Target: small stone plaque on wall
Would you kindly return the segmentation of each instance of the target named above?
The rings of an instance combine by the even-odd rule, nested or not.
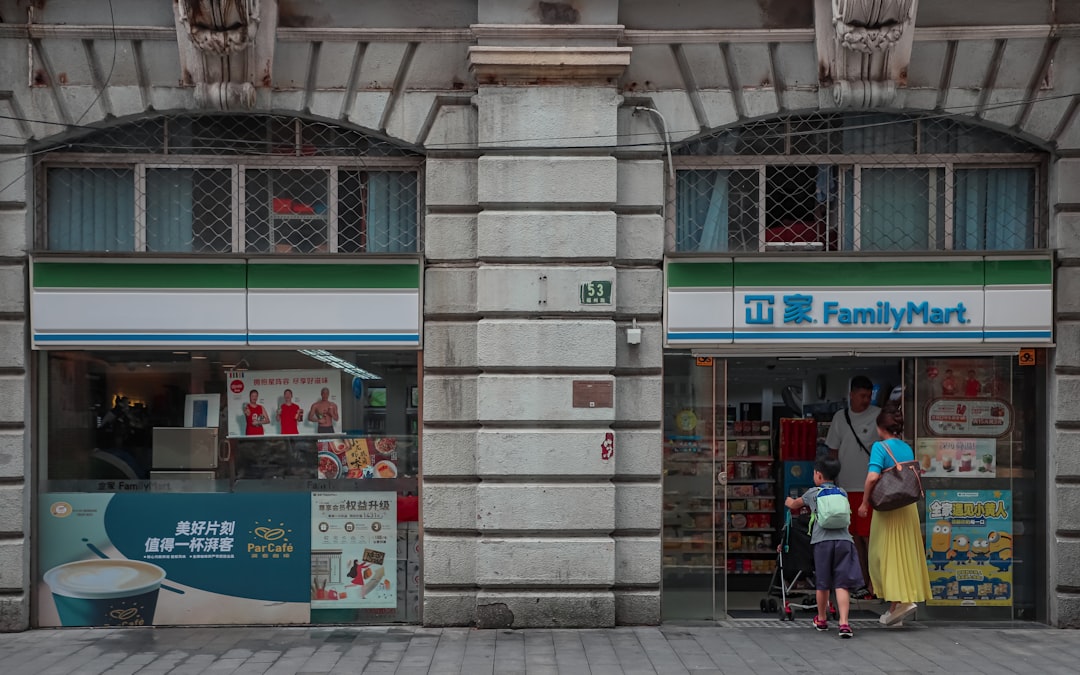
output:
[[[613,408],[613,381],[575,380],[572,384],[572,404],[574,408]]]

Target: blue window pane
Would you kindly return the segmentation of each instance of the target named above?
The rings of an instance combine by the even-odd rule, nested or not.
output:
[[[50,250],[65,251],[130,252],[134,250],[135,210],[134,187],[134,171],[130,169],[113,169],[51,168],[47,175],[47,212],[48,232],[47,243]]]

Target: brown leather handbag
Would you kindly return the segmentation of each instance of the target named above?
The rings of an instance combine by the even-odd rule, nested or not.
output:
[[[886,442],[882,441],[882,445],[894,462],[894,466],[883,470],[880,475],[879,480],[873,486],[869,497],[871,506],[878,511],[888,511],[897,509],[916,502],[922,499],[924,495],[917,461],[898,462]]]

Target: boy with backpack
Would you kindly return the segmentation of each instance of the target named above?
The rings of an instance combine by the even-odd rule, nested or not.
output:
[[[815,485],[798,498],[787,497],[784,505],[796,513],[805,506],[811,510],[811,543],[815,565],[817,613],[812,623],[817,631],[828,631],[827,612],[830,591],[835,591],[839,618],[839,637],[846,639],[854,636],[848,621],[851,590],[858,588],[863,582],[859,559],[849,528],[851,517],[850,505],[846,493],[833,483],[840,472],[840,464],[837,459],[826,457],[816,460],[813,477]]]

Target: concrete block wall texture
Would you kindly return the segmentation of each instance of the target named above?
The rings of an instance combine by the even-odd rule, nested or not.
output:
[[[433,544],[425,559],[424,622],[432,625],[469,624],[495,627],[606,626],[628,617],[637,624],[659,621],[659,523],[635,516],[633,530],[619,530],[619,501],[638,511],[641,501],[656,496],[653,512],[659,514],[660,399],[646,394],[645,414],[635,405],[619,406],[623,377],[659,379],[661,361],[659,276],[663,251],[663,166],[640,158],[625,163],[614,155],[621,99],[609,81],[559,85],[555,76],[541,86],[481,85],[475,97],[478,159],[438,157],[445,165],[427,171],[428,190],[437,196],[427,202],[428,282],[426,304],[425,387],[452,377],[475,378],[475,398],[468,404],[448,405],[449,391],[438,394],[433,416],[425,410],[424,487],[437,495],[424,501],[425,536]],[[480,5],[480,23],[536,23],[532,3]],[[610,405],[575,407],[574,387],[583,382],[610,386]],[[473,242],[463,243],[431,230],[475,215],[475,255],[465,260]],[[607,280],[613,288],[611,305],[585,304],[580,299],[582,283]],[[636,349],[621,344],[633,316],[650,334]],[[468,529],[462,517],[428,516],[429,508],[449,508],[452,499],[476,520]],[[608,438],[616,443],[614,459],[604,449]],[[454,460],[434,456],[445,451],[462,453]],[[629,386],[631,395],[651,391],[651,387]],[[615,18],[617,2],[591,3],[608,7]],[[623,284],[630,288],[628,301],[618,298]],[[626,458],[619,455],[619,437],[626,440]],[[467,176],[451,168],[469,163]],[[462,414],[470,404],[476,408],[472,418]]]
[[[1080,575],[1076,572],[1080,553],[1080,415],[1080,277],[1080,174],[1080,158],[1061,158],[1051,164],[1050,185],[1051,242],[1055,245],[1058,262],[1055,278],[1056,310],[1055,343],[1050,397],[1053,428],[1047,430],[1050,450],[1050,521],[1047,528],[1050,550],[1047,557],[1051,567],[1047,574],[1051,599],[1050,620],[1060,627],[1080,628]]]
[[[7,188],[0,196],[0,330],[0,429],[0,631],[18,631],[29,627],[30,526],[27,437],[26,422],[29,410],[28,345],[26,321],[27,302],[25,253],[30,247],[29,209],[25,200],[30,192],[29,162],[15,161],[6,155],[0,165],[0,188]]]

